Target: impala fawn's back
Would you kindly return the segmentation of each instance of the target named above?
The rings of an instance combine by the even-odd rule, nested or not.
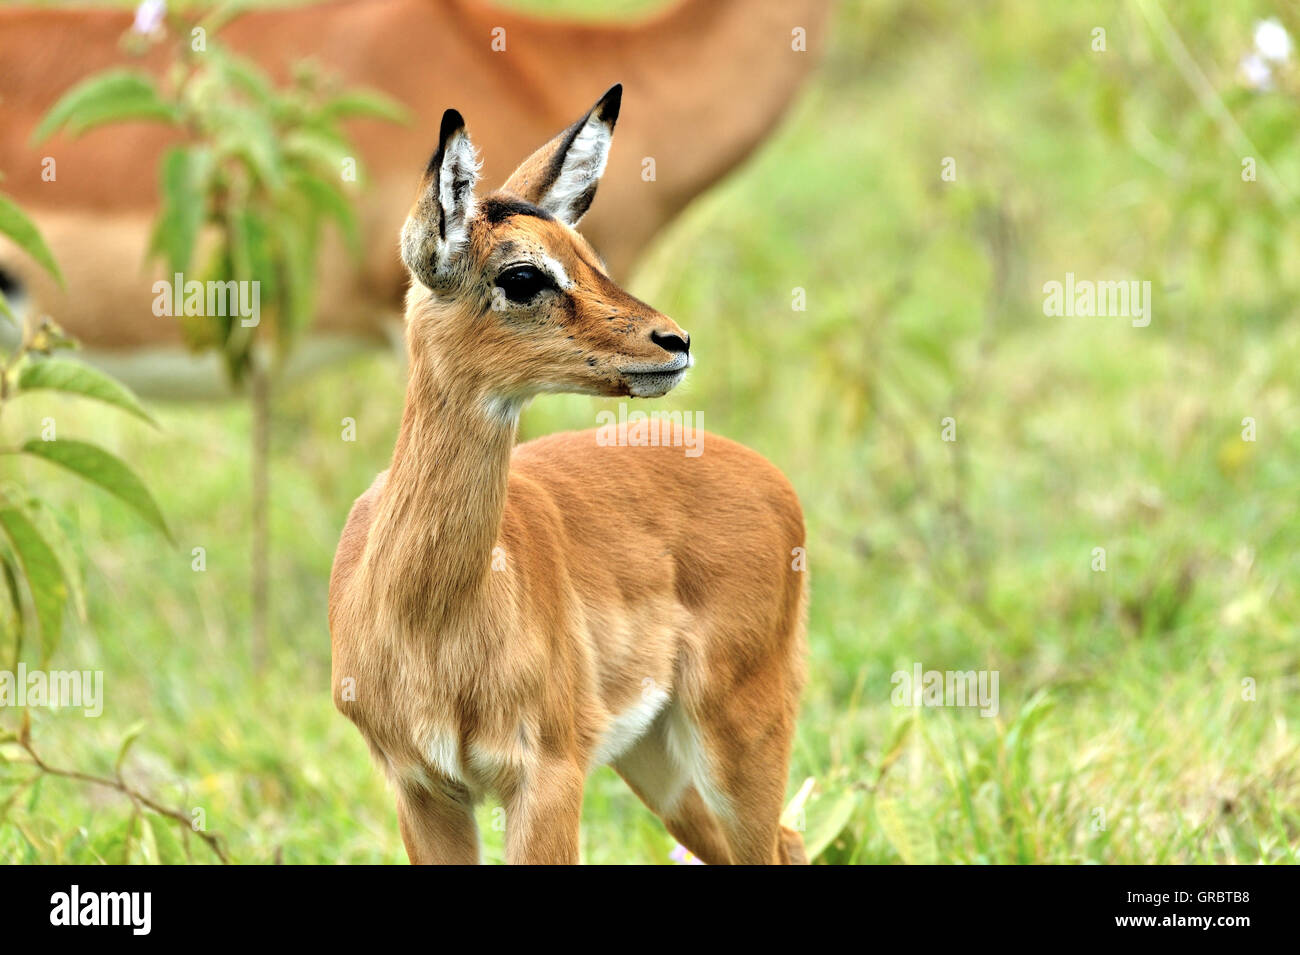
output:
[[[792,550],[805,544],[802,514],[795,493],[780,472],[753,451],[710,435],[695,458],[679,447],[601,447],[594,431],[554,435],[514,448],[519,410],[536,393],[562,391],[611,396],[660,397],[680,382],[690,364],[688,335],[673,322],[613,284],[587,242],[573,228],[591,203],[607,158],[622,92],[616,85],[588,113],[526,160],[497,193],[476,199],[477,161],[459,112],[446,111],[436,151],[401,236],[401,256],[412,276],[406,315],[410,363],[406,403],[392,463],[352,508],[335,560],[330,593],[334,702],[358,727],[395,787],[401,834],[412,862],[473,863],[479,854],[472,804],[489,793],[506,806],[506,858],[513,863],[575,863],[579,855],[579,820],[585,777],[596,764],[611,764],[683,845],[708,863],[806,862],[799,835],[779,825],[802,674],[806,574],[792,569]]]

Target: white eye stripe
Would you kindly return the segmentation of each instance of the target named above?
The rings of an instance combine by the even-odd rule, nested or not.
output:
[[[541,268],[548,273],[560,289],[567,290],[573,287],[573,283],[560,263],[549,256],[542,256],[540,264]]]

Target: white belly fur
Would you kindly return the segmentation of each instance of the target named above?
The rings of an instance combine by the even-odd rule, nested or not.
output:
[[[638,701],[614,717],[606,727],[595,750],[592,762],[594,766],[609,764],[625,753],[645,735],[670,698],[669,693],[660,688],[652,686],[644,689]]]

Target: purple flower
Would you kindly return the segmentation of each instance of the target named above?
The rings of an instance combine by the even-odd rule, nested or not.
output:
[[[677,844],[670,854],[670,859],[677,864],[694,865],[703,865],[703,862],[692,854],[684,847],[684,846]]]
[[[1253,53],[1243,57],[1239,65],[1239,70],[1243,83],[1248,87],[1257,91],[1266,91],[1272,89],[1272,70],[1268,63],[1261,57]]]
[[[161,28],[166,12],[166,0],[143,0],[136,9],[134,22],[132,28],[133,32],[143,35],[150,35],[156,32]]]

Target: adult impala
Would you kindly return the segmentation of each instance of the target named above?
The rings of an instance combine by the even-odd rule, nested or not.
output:
[[[249,12],[232,22],[221,35],[235,49],[283,79],[296,61],[309,57],[349,84],[376,87],[410,107],[415,120],[407,126],[361,120],[351,128],[370,176],[360,215],[367,254],[359,265],[333,246],[322,269],[315,348],[354,350],[359,340],[377,339],[398,313],[406,275],[391,253],[391,237],[402,225],[409,199],[409,174],[426,159],[424,133],[439,121],[429,101],[455,101],[482,117],[475,130],[489,157],[486,172],[499,180],[509,171],[491,163],[523,154],[584,105],[570,91],[606,87],[618,74],[637,76],[636,119],[622,131],[601,200],[586,229],[615,275],[624,275],[651,238],[689,202],[743,160],[771,131],[824,46],[823,28],[831,0],[680,0],[653,17],[633,23],[566,22],[537,18],[468,0],[336,0],[328,3]],[[178,324],[152,314],[152,275],[142,270],[157,200],[157,161],[170,140],[167,130],[151,124],[126,124],[33,146],[30,136],[47,109],[69,88],[93,72],[124,64],[118,40],[131,24],[130,10],[0,8],[0,163],[5,189],[33,214],[67,277],[66,290],[56,286],[30,261],[0,239],[0,281],[25,294],[30,308],[52,314],[92,352],[140,387],[155,393],[185,392],[210,384],[183,361]],[[160,46],[141,65],[152,72],[164,71],[168,52]],[[46,155],[58,162],[55,182],[44,181]],[[804,31],[806,52],[793,48],[795,30]],[[646,158],[654,159],[654,181],[646,181]],[[153,359],[148,368],[132,356]],[[165,380],[145,376],[160,369]]]
[[[410,365],[405,410],[390,468],[354,503],[336,555],[330,589],[334,702],[357,726],[395,787],[401,835],[413,863],[472,863],[479,855],[472,805],[489,793],[507,808],[506,861],[517,863],[577,863],[584,778],[593,765],[612,765],[682,844],[708,863],[806,862],[801,838],[779,824],[802,674],[807,580],[790,556],[805,543],[801,507],[788,481],[768,462],[743,446],[709,435],[698,458],[673,447],[601,447],[594,431],[550,436],[514,447],[522,403],[541,392],[660,397],[681,381],[691,363],[687,332],[613,283],[593,249],[573,228],[586,212],[605,166],[622,92],[616,85],[584,116],[529,157],[496,193],[476,198],[477,159],[459,112],[445,112],[437,146],[401,235],[401,258],[411,276],[405,319]]]

